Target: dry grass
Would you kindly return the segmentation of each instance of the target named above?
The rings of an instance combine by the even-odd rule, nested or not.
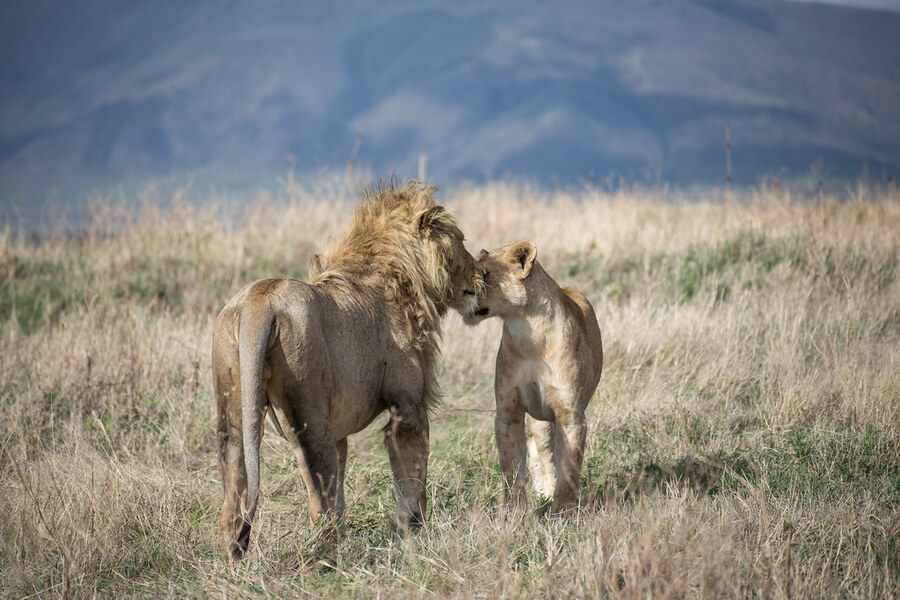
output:
[[[326,536],[306,520],[305,494],[290,450],[272,434],[265,436],[261,503],[249,558],[230,570],[218,547],[216,514],[222,496],[216,459],[209,350],[213,313],[245,282],[265,275],[304,277],[309,259],[344,224],[354,197],[339,186],[240,203],[187,204],[178,194],[155,196],[118,211],[97,208],[85,236],[48,235],[36,242],[12,230],[0,234],[0,544],[0,587],[8,597],[380,596],[555,597],[891,597],[900,589],[900,196],[859,188],[849,202],[793,200],[786,192],[761,192],[730,202],[692,198],[666,202],[656,190],[541,192],[510,184],[495,184],[444,194],[443,201],[457,212],[472,252],[524,238],[535,241],[541,262],[559,281],[585,290],[600,318],[608,360],[589,414],[589,438],[580,511],[564,519],[505,507],[492,435],[492,378],[499,323],[466,329],[455,315],[447,318],[440,379],[446,400],[433,423],[429,524],[419,536],[403,542],[390,522],[394,504],[387,461],[375,426],[351,439],[346,526],[335,536]]]

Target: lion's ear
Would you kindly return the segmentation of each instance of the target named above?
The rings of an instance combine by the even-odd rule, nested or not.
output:
[[[443,208],[439,206],[433,206],[420,213],[417,220],[417,230],[420,235],[425,235],[431,227],[434,220],[443,210]]]
[[[522,280],[530,274],[536,255],[536,248],[532,242],[528,241],[521,241],[512,245],[508,255],[509,262],[514,268],[516,275]]]
[[[309,276],[312,277],[322,273],[323,269],[321,256],[320,254],[316,254],[311,258],[308,270]]]

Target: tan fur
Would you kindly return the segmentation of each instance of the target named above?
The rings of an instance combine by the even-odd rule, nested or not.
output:
[[[449,306],[465,314],[473,311],[483,285],[480,266],[464,248],[463,237],[452,215],[432,200],[436,188],[413,182],[380,187],[366,194],[352,216],[351,223],[329,253],[313,258],[309,283],[286,279],[266,279],[250,283],[228,302],[216,319],[213,340],[213,378],[218,410],[219,457],[225,496],[220,517],[222,543],[227,556],[239,559],[247,550],[259,489],[259,446],[266,412],[277,431],[293,444],[309,495],[310,517],[339,516],[344,508],[343,484],[348,435],[360,431],[386,409],[391,416],[383,432],[397,491],[399,524],[404,530],[421,523],[425,514],[425,486],[429,437],[429,412],[438,399],[434,368],[440,335],[440,319]]]
[[[490,252],[482,251],[479,261],[483,268],[486,291],[474,315],[464,318],[470,325],[495,315],[502,318],[504,323],[495,376],[496,415],[495,430],[503,475],[516,500],[525,503],[526,443],[524,424],[526,412],[531,418],[531,437],[528,461],[537,492],[553,499],[553,510],[563,510],[576,505],[586,437],[585,410],[599,382],[603,359],[601,332],[592,306],[580,292],[570,288],[561,288],[543,269],[536,259],[536,248],[531,242],[522,241]]]

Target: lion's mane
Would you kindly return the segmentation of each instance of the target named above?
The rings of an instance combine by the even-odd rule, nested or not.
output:
[[[440,321],[447,309],[447,302],[452,291],[448,265],[454,251],[448,239],[463,237],[454,216],[436,203],[432,196],[438,190],[435,186],[413,180],[401,183],[393,181],[366,190],[340,238],[324,253],[315,257],[310,267],[309,280],[312,285],[331,288],[333,297],[355,303],[369,310],[380,304],[392,322],[394,335],[418,352],[426,377],[426,402],[432,405],[440,398],[433,366],[439,355]],[[430,239],[420,240],[417,232],[427,222]]]

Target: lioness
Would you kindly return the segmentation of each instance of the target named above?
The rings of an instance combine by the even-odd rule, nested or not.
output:
[[[422,523],[426,507],[425,485],[429,444],[429,409],[434,407],[438,395],[434,369],[440,334],[440,319],[449,306],[467,315],[477,309],[477,295],[483,287],[481,268],[465,249],[455,218],[431,198],[436,188],[413,182],[380,187],[366,194],[355,210],[349,226],[328,255],[314,258],[310,284],[288,279],[263,279],[249,284],[228,302],[216,319],[212,347],[213,378],[218,411],[218,445],[224,497],[219,523],[225,555],[235,559],[245,555],[258,498],[260,442],[267,412],[275,429],[293,444],[308,493],[310,518],[340,515],[344,508],[344,471],[347,455],[347,436],[366,427],[386,409],[391,414],[384,433],[397,493],[399,526],[404,529]]]
[[[475,313],[464,318],[469,325],[496,315],[503,320],[502,338],[496,362],[495,385],[496,408],[495,431],[503,476],[517,501],[525,502],[526,440],[524,426],[525,412],[532,417],[529,465],[537,492],[553,499],[552,510],[563,510],[576,504],[586,436],[585,411],[601,377],[603,357],[601,334],[593,308],[583,294],[571,288],[561,288],[544,270],[536,259],[537,250],[531,241],[521,241],[489,252],[482,250],[478,259],[484,270],[485,292]]]

